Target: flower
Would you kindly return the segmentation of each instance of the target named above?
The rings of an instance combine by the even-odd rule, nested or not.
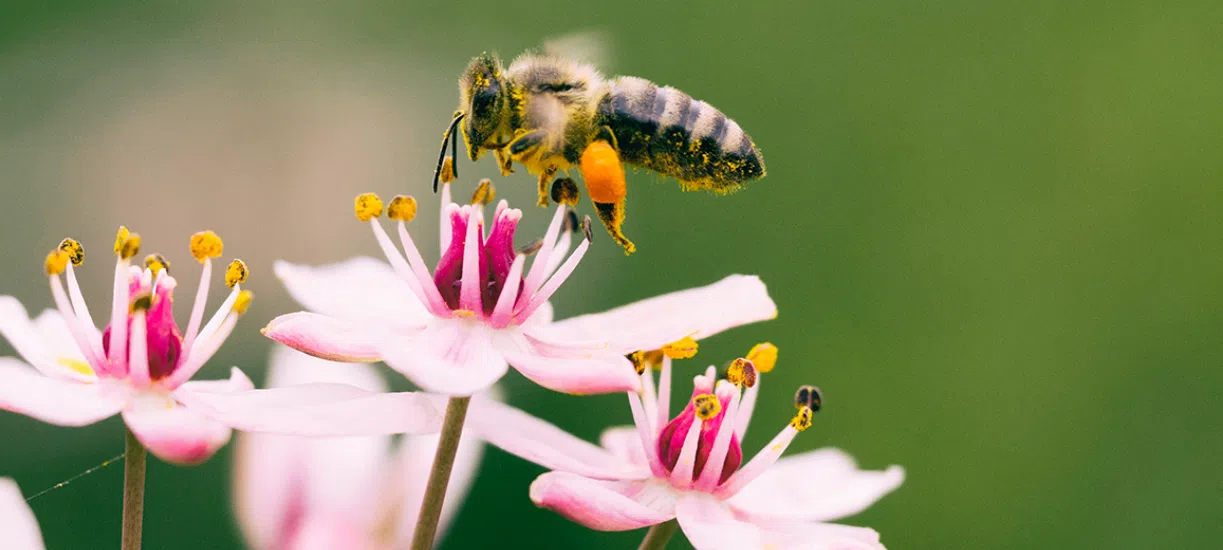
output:
[[[4,534],[6,548],[13,550],[44,550],[45,546],[38,523],[32,511],[23,497],[17,484],[11,478],[0,478],[0,533]]]
[[[389,436],[329,438],[311,438],[258,434],[242,434],[236,443],[233,493],[236,514],[249,546],[257,550],[297,550],[335,548],[374,550],[406,547],[412,535],[438,439],[437,435],[405,437],[394,447]],[[273,388],[318,383],[346,384],[373,392],[387,391],[384,383],[375,371],[367,365],[351,365],[345,368],[278,346],[272,355],[268,386]],[[443,511],[442,529],[457,510],[471,484],[482,455],[482,443],[472,436],[461,440]]]
[[[746,464],[740,445],[751,416],[760,373],[771,370],[777,348],[765,343],[729,365],[726,380],[717,381],[715,367],[694,378],[692,399],[673,419],[669,413],[671,359],[691,354],[682,347],[663,350],[658,391],[654,399],[650,356],[640,354],[646,398],[630,392],[629,399],[636,427],[613,428],[603,433],[600,447],[581,440],[541,420],[506,406],[488,402],[473,404],[472,426],[487,442],[553,470],[538,477],[530,487],[531,500],[593,530],[620,531],[646,527],[676,518],[689,540],[697,549],[806,548],[882,548],[872,529],[824,523],[859,512],[903,482],[903,469],[895,465],[884,471],[860,471],[850,456],[837,449],[823,449],[778,460],[796,435],[809,427],[812,413],[820,407],[819,389],[805,385],[796,395],[797,416],[762,450]]]
[[[396,196],[385,209],[389,218],[397,222],[405,258],[379,223],[384,204],[375,194],[360,195],[356,201],[356,217],[368,223],[390,264],[364,257],[317,268],[279,262],[274,269],[293,296],[309,310],[277,317],[263,330],[266,336],[306,353],[326,359],[355,362],[384,361],[426,391],[455,396],[471,395],[492,385],[506,373],[510,364],[532,381],[553,390],[581,394],[639,390],[641,383],[623,354],[647,347],[658,338],[705,337],[730,327],[775,317],[776,307],[756,277],[732,276],[716,284],[661,297],[608,312],[553,323],[549,298],[573,272],[590,246],[589,220],[581,224],[584,238],[566,259],[577,219],[564,204],[558,205],[544,238],[516,252],[513,240],[522,212],[501,201],[494,211],[491,229],[484,234],[484,208],[494,193],[487,182],[478,189],[471,205],[453,204],[448,184],[442,191],[440,259],[431,273],[405,225],[416,216],[416,201],[410,197]],[[527,271],[526,258],[533,252],[535,258]]]
[[[227,381],[187,382],[219,348],[251,301],[251,293],[240,288],[249,273],[244,263],[235,259],[226,270],[226,282],[233,290],[217,312],[201,329],[213,258],[221,256],[222,240],[212,231],[195,234],[191,240],[192,253],[203,265],[202,279],[185,334],[180,332],[173,316],[173,293],[178,283],[169,273],[169,264],[160,254],[147,256],[144,267],[131,265],[131,259],[139,252],[140,236],[121,227],[115,242],[116,257],[113,301],[109,326],[99,332],[83,297],[73,269],[84,261],[84,249],[76,240],[66,239],[46,259],[46,269],[57,310],[48,310],[32,321],[21,304],[11,296],[0,297],[0,331],[28,364],[12,358],[0,358],[0,408],[61,426],[85,426],[121,412],[129,430],[157,457],[176,464],[202,463],[229,440],[231,430],[179,402],[180,392],[191,389],[222,392],[252,389],[252,384],[236,367]],[[67,293],[61,277],[67,276]]]

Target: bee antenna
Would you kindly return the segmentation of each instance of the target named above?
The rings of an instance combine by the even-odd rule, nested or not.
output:
[[[439,180],[445,158],[446,147],[450,143],[453,159],[452,166],[455,174],[457,177],[457,139],[453,134],[458,125],[465,116],[463,112],[458,112],[454,117],[445,134],[436,167],[433,182],[433,192],[437,193]]]

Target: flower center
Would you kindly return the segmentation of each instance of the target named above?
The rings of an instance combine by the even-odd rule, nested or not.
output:
[[[129,279],[129,313],[127,317],[127,333],[130,338],[133,314],[140,310],[146,313],[146,338],[150,379],[154,381],[160,380],[171,375],[178,364],[182,349],[182,337],[173,315],[173,290],[176,284],[174,279],[164,272],[165,261],[160,256],[152,257],[145,263],[159,268],[154,278],[157,282],[155,290],[152,280],[147,280],[135,269]],[[104,352],[109,355],[110,351],[112,327],[108,325],[103,333],[102,341]],[[130,352],[132,348],[129,344],[126,360],[130,360]]]
[[[714,447],[714,443],[725,418],[729,398],[720,398],[712,394],[702,392],[698,389],[685,409],[661,430],[658,441],[658,455],[661,462],[669,473],[674,470],[680,458],[687,435],[694,422],[702,422],[696,450],[692,481],[696,481],[706,466]],[[737,436],[732,434],[729,447],[723,463],[719,483],[725,482],[742,464],[742,450]],[[735,429],[732,425],[728,429]]]
[[[477,281],[481,296],[481,311],[472,313],[487,317],[491,315],[506,284],[515,257],[514,234],[522,213],[515,209],[498,209],[490,232],[483,238],[483,224],[476,206],[450,209],[451,232],[450,245],[442,256],[434,272],[434,281],[444,301],[452,311],[471,311],[461,306],[461,295],[465,262],[470,261],[466,236],[472,223],[476,224],[477,237],[474,241],[477,248],[474,258],[478,262]],[[518,296],[514,297],[515,303],[522,296],[524,286],[518,283]]]

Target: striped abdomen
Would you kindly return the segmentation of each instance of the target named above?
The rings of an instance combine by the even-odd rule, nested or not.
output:
[[[739,125],[712,106],[671,87],[661,87],[645,79],[636,77],[619,77],[610,82],[609,93],[600,102],[596,116],[596,129],[604,125],[610,127],[618,142],[620,156],[626,162],[676,178],[688,186],[724,192],[733,191],[744,183],[765,176],[765,169],[760,151]]]

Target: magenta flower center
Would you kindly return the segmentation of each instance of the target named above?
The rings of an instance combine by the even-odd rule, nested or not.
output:
[[[155,292],[150,293],[150,288],[142,285],[141,279],[137,275],[130,284],[131,306],[128,311],[134,311],[141,299],[150,301],[146,314],[146,338],[150,378],[155,381],[165,378],[173,373],[179,361],[182,345],[182,337],[173,315],[173,285],[160,284]],[[111,325],[103,331],[102,341],[104,352],[109,355],[110,349]],[[127,334],[131,336],[132,313],[127,316],[128,330]],[[130,346],[125,361],[130,360]]]
[[[515,256],[513,241],[518,220],[516,216],[503,215],[498,211],[493,227],[486,238],[482,238],[483,227],[479,228],[482,237],[475,239],[478,250],[478,283],[480,287],[482,311],[474,312],[486,317],[491,315],[506,284]],[[460,211],[453,211],[451,215],[452,235],[449,246],[440,259],[434,273],[434,281],[444,301],[452,311],[460,310],[460,299],[464,266],[467,227],[467,223],[481,223],[475,215],[464,216]],[[519,284],[515,303],[521,296],[524,287]]]
[[[669,473],[674,470],[682,452],[686,436],[694,422],[701,422],[700,435],[698,439],[693,472],[693,481],[699,478],[709,459],[717,434],[722,427],[726,412],[728,400],[722,399],[722,410],[715,417],[703,421],[697,417],[695,408],[691,400],[683,411],[663,428],[658,439],[657,450],[660,461]],[[737,436],[732,433],[729,446],[718,483],[723,483],[741,466],[743,458],[741,446]]]

